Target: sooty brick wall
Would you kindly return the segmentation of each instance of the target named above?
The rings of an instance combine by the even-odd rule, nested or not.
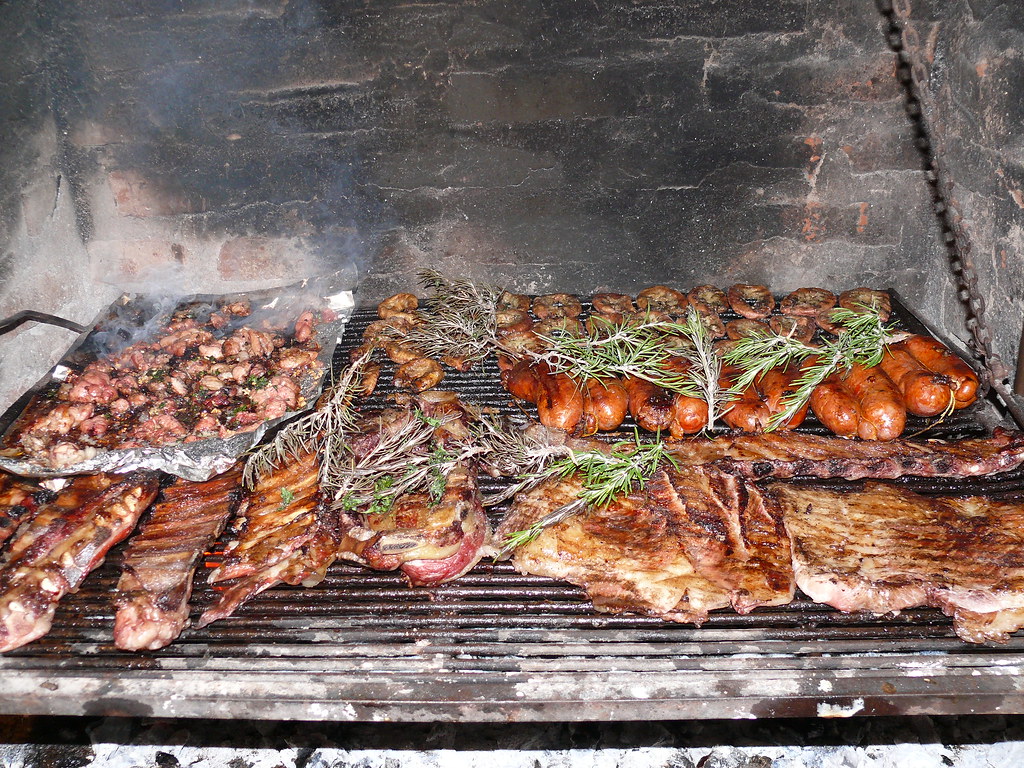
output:
[[[922,93],[926,122],[939,160],[953,183],[951,198],[965,223],[981,289],[987,300],[987,319],[994,332],[996,351],[1013,371],[1024,315],[1024,23],[1018,3],[987,0],[976,2],[935,2],[931,0],[905,0],[896,4],[897,16],[923,75],[917,84]],[[948,296],[947,307],[956,303]]]
[[[861,284],[892,286],[954,333],[963,321],[940,298],[952,290],[880,13],[865,0],[646,2],[332,2],[325,0],[221,0],[39,4],[16,0],[0,10],[29,9],[36,14],[48,75],[37,96],[52,110],[57,138],[54,156],[74,211],[73,234],[83,245],[83,292],[98,306],[114,289],[172,283],[179,288],[219,289],[343,267],[358,276],[365,302],[414,286],[416,269],[428,265],[527,291],[637,290],[651,283],[766,282],[779,292],[810,283],[838,289]],[[38,300],[57,311],[69,303],[39,287]]]

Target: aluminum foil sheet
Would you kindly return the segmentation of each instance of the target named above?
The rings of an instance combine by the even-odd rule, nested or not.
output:
[[[198,295],[171,298],[125,293],[103,311],[46,375],[11,407],[0,420],[4,433],[0,441],[0,468],[22,476],[51,477],[102,472],[124,473],[140,469],[158,470],[193,481],[204,481],[226,470],[276,426],[313,407],[331,367],[333,354],[354,309],[353,291],[339,287],[344,279],[339,272],[282,287],[236,294]],[[251,305],[253,318],[261,312],[288,311],[294,306],[296,318],[303,308],[332,309],[337,319],[316,325],[315,337],[320,346],[318,357],[322,371],[301,380],[302,408],[256,425],[253,429],[223,438],[211,438],[185,443],[124,449],[99,449],[92,458],[56,468],[38,460],[10,442],[21,418],[37,395],[101,355],[101,351],[112,343],[124,346],[144,339],[146,333],[154,332],[173,312],[193,306],[218,305],[246,299]]]

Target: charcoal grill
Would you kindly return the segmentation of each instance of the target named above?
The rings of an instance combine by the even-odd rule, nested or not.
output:
[[[123,653],[112,646],[113,596],[120,553],[116,552],[58,610],[53,630],[42,639],[0,658],[0,713],[373,721],[545,721],[996,713],[1024,712],[1024,636],[1017,634],[1004,646],[973,646],[956,639],[949,620],[935,610],[911,610],[894,617],[848,616],[800,597],[790,605],[740,614],[716,611],[701,628],[646,617],[596,614],[582,589],[550,579],[519,574],[507,563],[484,562],[456,582],[432,588],[410,588],[397,573],[379,573],[342,563],[333,565],[323,583],[312,589],[277,587],[257,597],[232,617],[201,630],[188,630],[172,646],[155,653]],[[505,412],[519,409],[497,383],[497,369],[491,359],[478,371],[449,372],[443,386],[482,406]],[[982,480],[904,480],[921,492],[1020,494],[1024,489],[1024,470]],[[954,414],[938,429],[944,437],[979,435],[995,416],[988,402]],[[365,308],[354,314],[334,361],[342,365],[375,313]],[[193,601],[194,619],[216,596],[200,573]],[[924,330],[898,300],[895,314],[904,328]],[[386,388],[366,403],[369,408],[386,404]],[[502,481],[488,480],[492,491]]]

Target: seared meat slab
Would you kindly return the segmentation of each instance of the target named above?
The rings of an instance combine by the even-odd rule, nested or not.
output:
[[[154,650],[164,647],[176,639],[186,624],[194,574],[199,559],[223,529],[238,499],[241,477],[241,470],[236,468],[201,484],[182,480],[163,490],[162,497],[143,521],[138,531],[130,540],[124,555],[123,571],[117,586],[117,611],[113,636],[117,647],[126,650]]]
[[[536,540],[516,550],[512,561],[521,572],[560,578],[585,587],[598,610],[641,612],[672,620],[702,623],[710,610],[731,605],[743,614],[759,605],[779,605],[791,600],[794,593],[789,542],[780,521],[765,508],[758,490],[737,476],[708,467],[659,470],[642,489],[605,507],[593,509],[548,528]],[[582,487],[578,478],[553,479],[518,497],[498,532],[501,538],[530,524],[577,497]]]
[[[857,441],[799,433],[740,434],[683,442],[673,448],[673,456],[683,464],[703,464],[716,462],[729,465],[732,470],[750,478],[785,478],[799,476],[856,479],[866,478],[887,479],[908,476],[937,477],[972,477],[1008,471],[1024,464],[1024,432],[1013,432],[997,429],[992,437],[953,441],[927,440]]]
[[[158,486],[156,473],[137,472],[127,476],[99,475],[77,477],[58,495],[55,501],[43,507],[31,522],[21,527],[11,542],[0,575],[0,652],[6,652],[43,636],[50,628],[58,601],[66,594],[77,589],[86,575],[101,563],[109,549],[126,537],[157,494]]]
[[[445,489],[440,499],[434,504],[426,493],[409,493],[399,498],[388,512],[373,515],[343,514],[342,523],[345,537],[338,556],[378,570],[400,569],[414,586],[430,586],[454,579],[471,569],[482,558],[483,546],[489,534],[489,526],[483,509],[474,466],[467,462],[456,466],[446,477]]]
[[[871,483],[863,491],[845,492],[772,483],[765,491],[766,502],[782,516],[793,543],[793,559],[798,587],[813,599],[845,611],[867,611],[882,615],[915,606],[934,606],[953,617],[955,632],[970,642],[1005,641],[1010,633],[1024,626],[1024,503],[980,498],[925,497],[904,489]]]
[[[221,564],[209,575],[211,584],[236,579],[221,593],[218,600],[201,615],[196,627],[203,627],[218,619],[230,616],[243,602],[281,582],[308,585],[318,583],[336,555],[338,530],[334,514],[322,504],[318,479],[319,460],[315,454],[308,453],[293,461],[286,462],[259,480],[253,492],[242,501],[235,521],[236,537],[229,545]]]
[[[413,586],[430,586],[452,580],[468,571],[481,559],[490,531],[477,480],[477,462],[470,458],[457,461],[442,475],[440,464],[431,482],[437,485],[434,498],[427,492],[408,492],[397,497],[388,509],[372,511],[364,505],[348,510],[343,503],[336,504],[340,516],[342,541],[338,556],[379,570],[402,570]],[[390,409],[363,420],[361,434],[350,441],[353,466],[359,465],[391,434],[398,434],[411,422],[422,421],[434,427],[428,444],[419,448],[446,461],[460,453],[472,440],[469,422],[472,417],[453,392],[427,391],[408,402],[405,409]]]
[[[679,530],[662,514],[651,509],[645,493],[641,491],[621,498],[605,507],[572,517],[545,530],[538,538],[514,551],[513,563],[520,572],[564,580],[584,587],[597,610],[616,613],[627,612],[644,613],[675,621],[702,623],[710,611],[729,606],[729,591],[701,576],[685,553],[684,539]],[[498,529],[500,539],[516,530],[524,529],[556,508],[574,500],[583,487],[577,478],[548,481],[517,497],[509,516]]]

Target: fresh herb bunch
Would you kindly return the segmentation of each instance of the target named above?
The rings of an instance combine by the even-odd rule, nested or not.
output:
[[[419,274],[420,284],[432,294],[424,300],[424,308],[417,312],[422,322],[408,332],[403,340],[426,356],[437,358],[451,357],[474,361],[482,360],[496,347],[497,303],[503,289],[495,286],[478,285],[468,280],[450,280],[435,270],[422,270]]]
[[[345,433],[353,426],[354,420],[351,405],[361,388],[361,376],[366,365],[372,358],[373,350],[369,350],[348,366],[315,409],[292,421],[280,429],[272,441],[254,450],[247,458],[243,472],[243,482],[248,487],[253,488],[257,481],[274,470],[288,459],[296,459],[309,452],[317,451],[322,459],[320,474],[323,482],[325,472],[329,472],[332,459],[344,444]]]
[[[551,477],[577,475],[581,477],[583,487],[575,500],[558,508],[540,519],[524,530],[511,533],[506,538],[496,558],[503,557],[515,549],[536,539],[545,529],[589,508],[606,506],[643,483],[654,474],[665,460],[677,467],[676,461],[660,439],[652,443],[641,443],[637,433],[632,442],[624,441],[612,445],[608,452],[569,450],[568,454],[552,461],[544,469],[537,473],[539,477],[534,484]]]
[[[560,331],[539,337],[550,347],[547,351],[535,355],[536,360],[545,362],[553,372],[564,373],[579,381],[591,378],[606,378],[616,376],[632,376],[688,396],[701,397],[701,390],[687,373],[673,370],[673,359],[679,356],[665,345],[665,336],[683,336],[689,339],[693,329],[686,323],[652,319],[649,315],[638,322],[626,320],[619,322],[593,315],[596,326],[594,334],[579,336]]]
[[[357,458],[345,447],[343,459],[336,462],[321,483],[326,496],[333,499],[336,507],[346,510],[377,514],[389,511],[397,498],[407,493],[425,489],[432,503],[437,503],[445,492],[447,476],[458,463],[468,460],[480,453],[480,448],[472,444],[445,446],[436,444],[436,430],[458,417],[452,413],[439,419],[426,416],[418,409],[403,416],[399,423],[380,427],[380,439],[368,451]]]
[[[524,429],[522,423],[514,424],[506,417],[492,417],[481,413],[474,425],[474,441],[481,449],[481,463],[489,472],[506,477],[518,477],[517,481],[497,493],[484,495],[483,506],[492,506],[536,485],[548,476],[544,470],[554,459],[566,456],[572,449],[562,442],[551,442],[547,440],[553,433],[544,429],[538,430]],[[564,439],[564,433],[558,432]]]
[[[712,428],[718,419],[728,411],[728,403],[737,396],[733,390],[723,389],[720,384],[722,359],[720,355],[713,345],[714,339],[699,314],[691,307],[687,311],[683,324],[685,329],[684,336],[691,341],[691,346],[682,349],[681,354],[691,365],[685,373],[699,392],[699,397],[708,404],[707,430]]]
[[[783,399],[783,409],[771,418],[765,430],[771,431],[786,423],[802,408],[818,385],[834,372],[849,369],[855,363],[870,367],[876,365],[881,361],[885,345],[895,331],[894,325],[884,325],[877,309],[865,306],[858,310],[838,308],[831,311],[831,320],[843,329],[838,335],[817,346],[803,342],[789,335],[757,334],[739,340],[724,356],[725,362],[735,365],[744,371],[735,384],[737,391],[747,387],[765,372],[770,369],[813,358],[794,382],[795,390]]]

